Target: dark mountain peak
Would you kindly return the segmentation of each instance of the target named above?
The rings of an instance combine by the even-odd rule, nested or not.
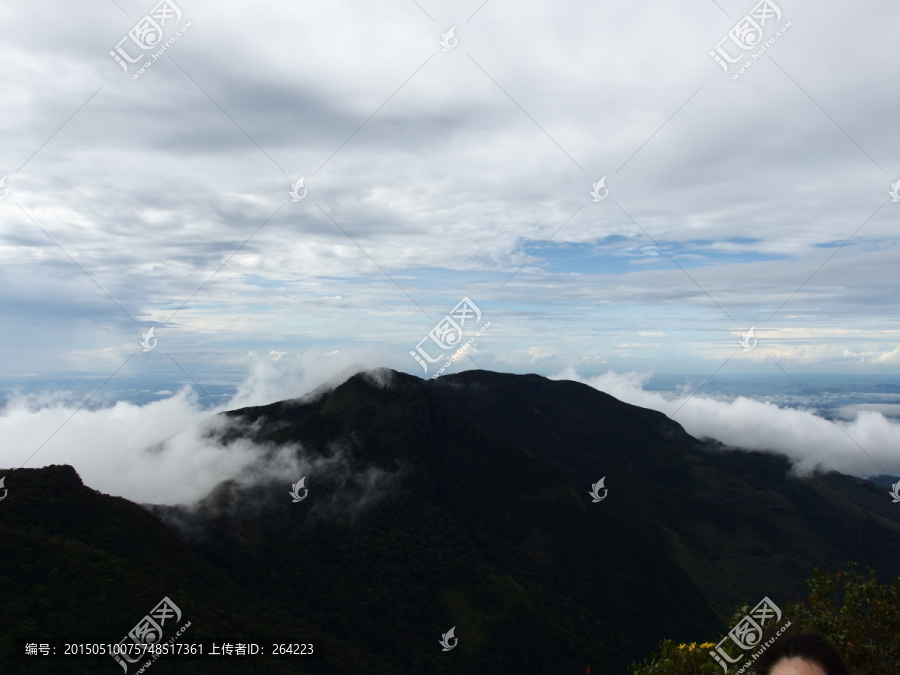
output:
[[[52,528],[59,533],[64,533],[68,527],[79,527],[85,515],[95,513],[100,498],[108,496],[86,486],[73,466],[56,464],[38,468],[21,468],[2,471],[6,478],[5,484],[8,494],[3,504],[5,514],[26,521],[41,521],[50,516],[55,524]],[[109,497],[113,500],[139,508],[123,499]]]
[[[554,412],[564,407],[580,413],[602,418],[608,423],[642,429],[659,437],[682,442],[694,441],[678,423],[670,419],[663,413],[626,403],[589,385],[569,380],[553,380],[537,374],[520,375],[477,370],[473,370],[428,381],[427,385],[447,398],[454,396],[458,400],[467,397],[483,402],[500,403],[515,407],[520,415],[532,417],[546,416],[551,412],[540,408],[539,403],[553,403]]]
[[[525,443],[524,449],[546,457],[552,446],[564,453],[571,450],[572,438],[562,438],[583,429],[581,447],[594,444],[594,455],[626,440],[652,439],[659,445],[679,447],[679,452],[704,446],[662,413],[628,404],[583,383],[553,380],[535,374],[519,375],[477,370],[426,380],[388,369],[357,373],[335,388],[311,397],[232,411],[227,415],[246,424],[257,424],[265,418],[265,427],[255,438],[279,444],[303,439],[309,451],[321,453],[338,439],[368,439],[371,443],[352,442],[354,453],[369,461],[403,460],[417,462],[434,458],[434,447],[429,444],[438,425],[468,423],[489,434],[496,433],[510,441],[508,434]],[[406,436],[415,430],[424,446],[414,453],[410,443],[387,443],[398,434]],[[591,439],[601,430],[611,443],[593,443]]]
[[[72,465],[62,465],[52,464],[39,468],[25,468],[0,470],[7,478],[6,484],[11,485],[13,481],[22,488],[26,489],[37,483],[46,485],[51,481],[59,490],[72,490],[83,486],[83,481]]]
[[[798,478],[784,455],[736,450],[710,440],[698,441],[661,413],[631,405],[581,383],[473,370],[428,381],[391,370],[364,371],[301,398],[226,413],[233,422],[226,436],[255,442],[259,462],[217,487],[195,507],[141,507],[82,487],[71,466],[9,472],[10,497],[0,505],[1,526],[0,542],[35,537],[32,548],[14,555],[41,557],[63,538],[97,552],[84,567],[97,577],[105,564],[146,582],[153,595],[177,595],[211,626],[222,626],[218,607],[248,606],[268,623],[254,627],[284,626],[341,650],[322,672],[337,672],[344,653],[364,652],[373,672],[447,675],[510,674],[553,675],[578,672],[621,673],[630,659],[643,657],[663,638],[692,642],[716,637],[736,605],[768,596],[780,605],[803,596],[813,567],[836,572],[851,558],[894,578],[899,575],[900,517],[883,487],[831,471]],[[0,587],[10,597],[23,592],[40,608],[40,582],[29,576],[21,589]],[[461,647],[444,655],[437,642],[453,625]],[[290,488],[303,477],[308,494],[296,501]],[[40,573],[46,576],[63,563],[53,558]],[[139,608],[159,598],[137,598]],[[247,625],[232,616],[228,626]]]

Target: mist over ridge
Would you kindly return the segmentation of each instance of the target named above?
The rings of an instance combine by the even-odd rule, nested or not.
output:
[[[336,366],[319,362],[311,354],[301,360],[259,359],[251,372],[220,407],[212,407],[204,394],[189,386],[151,402],[137,405],[121,401],[107,407],[81,410],[26,466],[66,463],[75,466],[88,486],[142,503],[191,503],[201,498],[220,481],[238,477],[262,452],[246,439],[222,446],[218,441],[230,423],[217,412],[293,399],[332,389],[366,367],[349,356]],[[800,409],[740,396],[708,396],[702,391],[665,392],[645,390],[650,375],[608,372],[594,377],[582,377],[571,367],[549,378],[582,382],[627,402],[671,415],[697,438],[713,438],[735,448],[780,452],[789,457],[798,472],[805,474],[815,469],[834,470],[861,477],[900,473],[900,461],[892,450],[900,441],[900,422],[871,410],[856,412],[851,420],[826,420],[813,405]],[[77,408],[62,397],[13,395],[0,412],[1,465],[15,467],[49,436],[45,429],[59,427]]]

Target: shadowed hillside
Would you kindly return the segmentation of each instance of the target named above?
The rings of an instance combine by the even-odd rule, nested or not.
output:
[[[98,660],[45,661],[9,661],[14,640],[60,639],[96,643],[118,642],[163,597],[171,597],[191,623],[182,641],[250,642],[270,635],[316,642],[325,660],[302,665],[280,661],[246,661],[238,663],[199,661],[174,663],[163,658],[151,666],[154,673],[363,673],[396,675],[400,672],[376,658],[330,637],[309,623],[263,601],[190,550],[160,520],[133,502],[102,494],[84,486],[70,466],[51,466],[40,469],[22,469],[6,472],[9,495],[0,505],[0,609],[0,672],[30,674],[120,673],[124,672],[109,655]]]
[[[788,477],[788,460],[776,455],[736,451],[697,441],[663,414],[632,406],[580,383],[474,371],[427,381],[392,371],[376,371],[307,397],[228,413],[235,423],[228,435],[250,437],[261,446],[259,466],[213,490],[197,507],[142,507],[86,489],[69,467],[9,471],[6,485],[17,489],[0,507],[0,554],[5,562],[0,584],[6,604],[0,620],[0,639],[99,635],[117,642],[146,610],[167,594],[192,615],[197,640],[241,634],[248,641],[274,632],[323,645],[321,662],[247,661],[236,672],[527,674],[623,673],[630,660],[643,657],[665,637],[684,642],[721,631],[735,604],[767,595],[778,603],[801,598],[813,567],[837,570],[850,558],[880,570],[886,579],[899,576],[900,522],[885,490],[869,482],[833,473],[802,479]],[[155,672],[231,672],[205,662],[164,663],[153,665]],[[287,492],[301,476],[288,468],[297,462],[306,469],[308,496],[295,504]],[[594,504],[588,491],[604,475],[608,497]],[[445,653],[438,640],[454,625],[458,645]],[[64,672],[98,672],[72,661]],[[105,672],[118,672],[109,657]]]

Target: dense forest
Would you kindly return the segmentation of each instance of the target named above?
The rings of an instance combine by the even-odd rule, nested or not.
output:
[[[115,660],[12,659],[15,640],[70,640],[118,643],[163,596],[173,600],[192,624],[180,641],[314,643],[316,657],[278,660],[191,660],[162,657],[151,666],[154,673],[372,673],[426,675],[624,673],[655,651],[657,661],[726,634],[737,609],[767,596],[812,626],[809,579],[821,586],[853,560],[891,580],[900,576],[900,519],[884,487],[836,472],[792,477],[788,460],[776,454],[742,451],[692,437],[663,414],[633,406],[579,383],[474,370],[427,381],[392,371],[358,374],[333,390],[319,390],[299,399],[229,412],[230,429],[213,443],[249,438],[259,446],[259,464],[235,480],[222,483],[196,505],[139,505],[89,489],[68,465],[5,471],[9,497],[0,504],[0,656],[3,673],[122,673]],[[308,496],[296,503],[288,493],[306,469]],[[458,644],[445,652],[439,640],[453,626]],[[602,477],[606,496],[597,502],[589,492]]]

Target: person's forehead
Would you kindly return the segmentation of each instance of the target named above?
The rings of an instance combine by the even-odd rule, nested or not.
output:
[[[827,675],[823,668],[816,663],[799,658],[790,658],[788,659],[783,659],[777,662],[771,671],[772,675]]]

